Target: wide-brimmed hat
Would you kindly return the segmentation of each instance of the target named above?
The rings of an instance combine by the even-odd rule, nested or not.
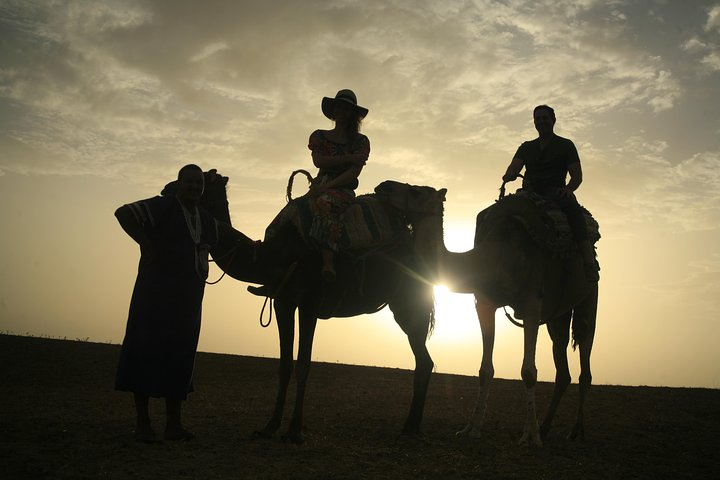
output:
[[[355,107],[359,113],[361,118],[363,118],[368,114],[368,109],[360,106],[357,103],[357,99],[355,93],[351,90],[347,89],[343,89],[337,92],[335,98],[323,97],[321,107],[322,105],[322,111],[327,118],[334,119],[333,115],[335,103],[339,101],[345,102]]]

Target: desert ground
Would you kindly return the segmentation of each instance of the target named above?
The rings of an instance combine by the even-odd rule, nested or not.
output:
[[[464,425],[475,401],[477,379],[467,376],[434,374],[429,391],[421,436],[399,435],[411,397],[412,373],[408,370],[314,363],[307,395],[304,445],[289,444],[277,439],[255,439],[251,433],[265,424],[275,397],[277,359],[200,353],[196,361],[195,390],[184,408],[184,421],[197,437],[187,442],[137,443],[132,435],[134,421],[132,395],[112,390],[119,345],[6,335],[0,335],[0,369],[3,387],[0,399],[0,478],[7,479],[388,479],[720,479],[720,390],[594,385],[590,392],[586,413],[586,439],[577,442],[565,439],[573,421],[577,397],[576,384],[570,388],[543,448],[517,445],[524,423],[524,389],[520,381],[495,379],[482,439],[457,438],[454,433]],[[541,415],[549,402],[553,385],[540,382],[537,393]],[[156,430],[163,431],[164,405],[157,399],[150,404]]]

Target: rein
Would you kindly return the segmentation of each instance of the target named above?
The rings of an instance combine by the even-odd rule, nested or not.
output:
[[[267,328],[271,324],[273,315],[273,306],[274,300],[270,297],[266,297],[263,304],[260,315],[260,324],[262,328]],[[264,312],[269,301],[270,306],[268,322],[266,323],[263,322]]]
[[[239,247],[236,245],[227,253],[217,258],[219,259],[223,259],[228,256],[230,256],[229,263],[232,263]],[[218,283],[225,277],[226,273],[224,270],[222,274],[217,280],[210,282],[205,279],[205,284],[210,285],[214,285]],[[215,258],[211,258],[209,262],[217,263]]]
[[[274,301],[272,297],[267,296],[263,304],[261,311],[259,320],[261,327],[265,328],[269,326],[272,321],[272,317],[273,305]],[[298,262],[293,262],[290,266],[286,272],[276,291],[275,291],[273,295],[276,296],[281,293],[287,283],[294,272],[297,266]],[[269,316],[267,323],[263,321],[265,309],[269,302],[270,307]]]
[[[506,307],[507,306],[503,306],[503,310],[508,320],[514,325],[521,328],[525,328],[522,322],[520,322],[507,312]],[[499,190],[500,192],[498,199],[495,201],[497,202],[501,200],[505,197],[506,191],[505,185],[509,181],[503,181],[501,186]],[[524,178],[522,174],[518,174],[517,177]]]
[[[223,271],[222,275],[216,280],[214,281],[209,281],[205,280],[205,284],[208,285],[214,285],[220,282],[224,277],[226,273]]]
[[[524,328],[524,324],[513,318],[513,316],[508,313],[505,306],[503,306],[503,309],[506,316],[511,323],[518,327],[523,328]]]

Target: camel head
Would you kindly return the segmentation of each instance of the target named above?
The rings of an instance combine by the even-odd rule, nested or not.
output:
[[[375,189],[375,193],[384,201],[404,214],[411,223],[415,219],[421,218],[430,215],[443,215],[443,205],[446,197],[447,189],[443,188],[438,190],[428,186],[416,186],[389,180],[381,183]]]
[[[230,217],[228,207],[226,188],[229,178],[218,173],[216,169],[211,169],[208,171],[203,172],[204,176],[204,192],[199,204],[201,206],[207,210],[218,220],[230,224]],[[177,179],[165,185],[160,195],[167,196],[175,195],[177,188]]]

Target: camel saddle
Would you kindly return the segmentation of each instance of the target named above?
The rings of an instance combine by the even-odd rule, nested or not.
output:
[[[390,213],[384,201],[375,194],[365,194],[357,197],[340,217],[343,227],[342,235],[339,244],[341,251],[347,253],[360,254],[396,244],[409,239],[410,231],[407,225],[399,215]],[[313,246],[313,241],[310,234],[312,223],[314,204],[307,195],[292,200],[280,211],[267,228],[265,232],[265,241],[274,237],[281,228],[289,223],[297,229],[305,243],[309,246]]]
[[[516,193],[505,196],[494,204],[480,212],[477,217],[476,224],[475,244],[482,240],[492,227],[495,222],[503,218],[512,217],[519,221],[527,231],[533,240],[557,257],[566,258],[572,254],[574,246],[572,232],[566,216],[557,204],[537,194],[520,190]],[[589,242],[593,245],[600,239],[599,224],[588,210],[583,207]]]
[[[386,300],[385,292],[377,289],[382,287],[376,282],[368,281],[379,269],[386,268],[387,259],[386,255],[375,255],[381,252],[387,253],[410,241],[412,232],[403,217],[388,207],[388,198],[380,193],[359,195],[340,217],[344,227],[339,243],[341,255],[336,259],[337,281],[323,285],[322,293],[316,306],[318,318],[324,318],[354,316],[358,312],[373,313],[384,307]],[[318,248],[310,234],[312,223],[314,203],[308,196],[301,196],[288,202],[266,229],[264,241],[280,236],[283,229],[290,225],[299,233],[302,240],[312,251]]]

